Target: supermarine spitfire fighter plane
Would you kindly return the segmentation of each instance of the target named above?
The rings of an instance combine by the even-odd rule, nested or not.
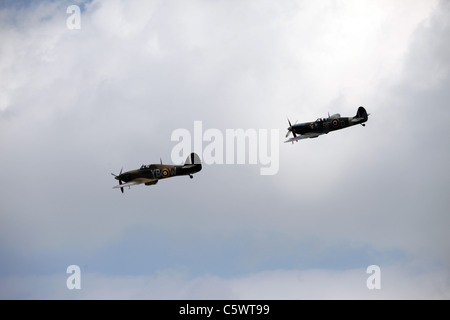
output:
[[[121,170],[119,175],[112,174],[120,183],[112,188],[120,188],[123,194],[124,190],[124,187],[128,187],[139,184],[152,185],[156,184],[159,180],[171,177],[187,175],[192,179],[194,173],[198,172],[203,168],[199,157],[196,153],[192,153],[187,158],[184,165],[171,165],[161,164],[142,165],[139,169],[125,172]]]
[[[313,122],[309,122],[297,124],[292,125],[288,118],[289,127],[287,128],[288,132],[286,133],[286,139],[291,132],[293,136],[284,142],[294,142],[302,139],[311,138],[315,138],[323,134],[328,134],[329,132],[341,129],[355,125],[360,124],[365,127],[365,123],[368,119],[369,114],[368,114],[363,106],[358,108],[356,116],[352,117],[341,117],[340,114],[335,114],[326,118],[320,118]]]

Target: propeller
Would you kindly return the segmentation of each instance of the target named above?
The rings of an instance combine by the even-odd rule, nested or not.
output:
[[[123,168],[123,166],[120,171],[119,175],[114,175],[116,174],[111,173],[114,177],[118,177],[122,174]],[[122,185],[122,180],[118,179],[119,181],[119,185]],[[122,186],[121,189],[120,187],[122,193],[124,193],[124,190]]]
[[[289,124],[289,127],[287,129],[288,131],[285,137],[287,138],[292,131],[293,136],[295,137],[297,136],[295,132],[292,127],[292,125],[289,119],[287,119]]]

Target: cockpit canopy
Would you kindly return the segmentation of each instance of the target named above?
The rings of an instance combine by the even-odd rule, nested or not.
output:
[[[330,116],[330,119],[339,118],[342,116],[338,113],[336,114],[334,114]]]

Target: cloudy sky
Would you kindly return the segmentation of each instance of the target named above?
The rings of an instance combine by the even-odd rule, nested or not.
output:
[[[76,1],[5,1],[0,4],[0,299],[450,299],[450,177],[448,167],[450,160],[450,108],[450,3],[444,0],[376,1],[171,0],[167,1],[110,0]],[[111,174],[158,162],[172,163],[171,153],[177,142],[170,140],[175,129],[185,129],[194,134],[194,121],[201,121],[203,130],[271,130],[278,133],[278,171],[272,175],[260,175],[261,164],[205,164],[193,179],[178,177],[150,186],[135,186],[120,193]],[[310,121],[336,113],[353,117],[361,104],[371,114],[365,128],[357,126],[291,145],[283,143],[288,121]],[[81,290],[66,288],[69,265],[80,266]],[[367,267],[380,266],[381,289],[369,289]],[[69,5],[80,7],[79,28],[69,28],[74,21]]]

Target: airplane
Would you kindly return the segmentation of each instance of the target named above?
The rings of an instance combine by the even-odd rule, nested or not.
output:
[[[120,188],[121,192],[124,193],[124,187],[129,187],[143,183],[148,186],[156,184],[161,179],[169,178],[170,177],[188,175],[192,179],[194,173],[201,171],[202,165],[199,157],[196,153],[192,153],[187,157],[184,165],[167,165],[162,163],[158,164],[143,165],[138,169],[129,171],[122,173],[123,167],[118,175],[111,173],[120,183],[112,188]]]
[[[360,106],[357,111],[357,114],[353,117],[341,117],[340,114],[328,115],[328,118],[320,118],[313,122],[309,122],[297,124],[292,125],[288,118],[289,127],[287,129],[286,139],[292,132],[293,137],[286,140],[285,143],[289,142],[293,143],[302,139],[310,138],[314,138],[318,137],[323,134],[327,134],[332,131],[334,131],[345,128],[355,125],[360,124],[364,127],[369,115],[364,107]]]

